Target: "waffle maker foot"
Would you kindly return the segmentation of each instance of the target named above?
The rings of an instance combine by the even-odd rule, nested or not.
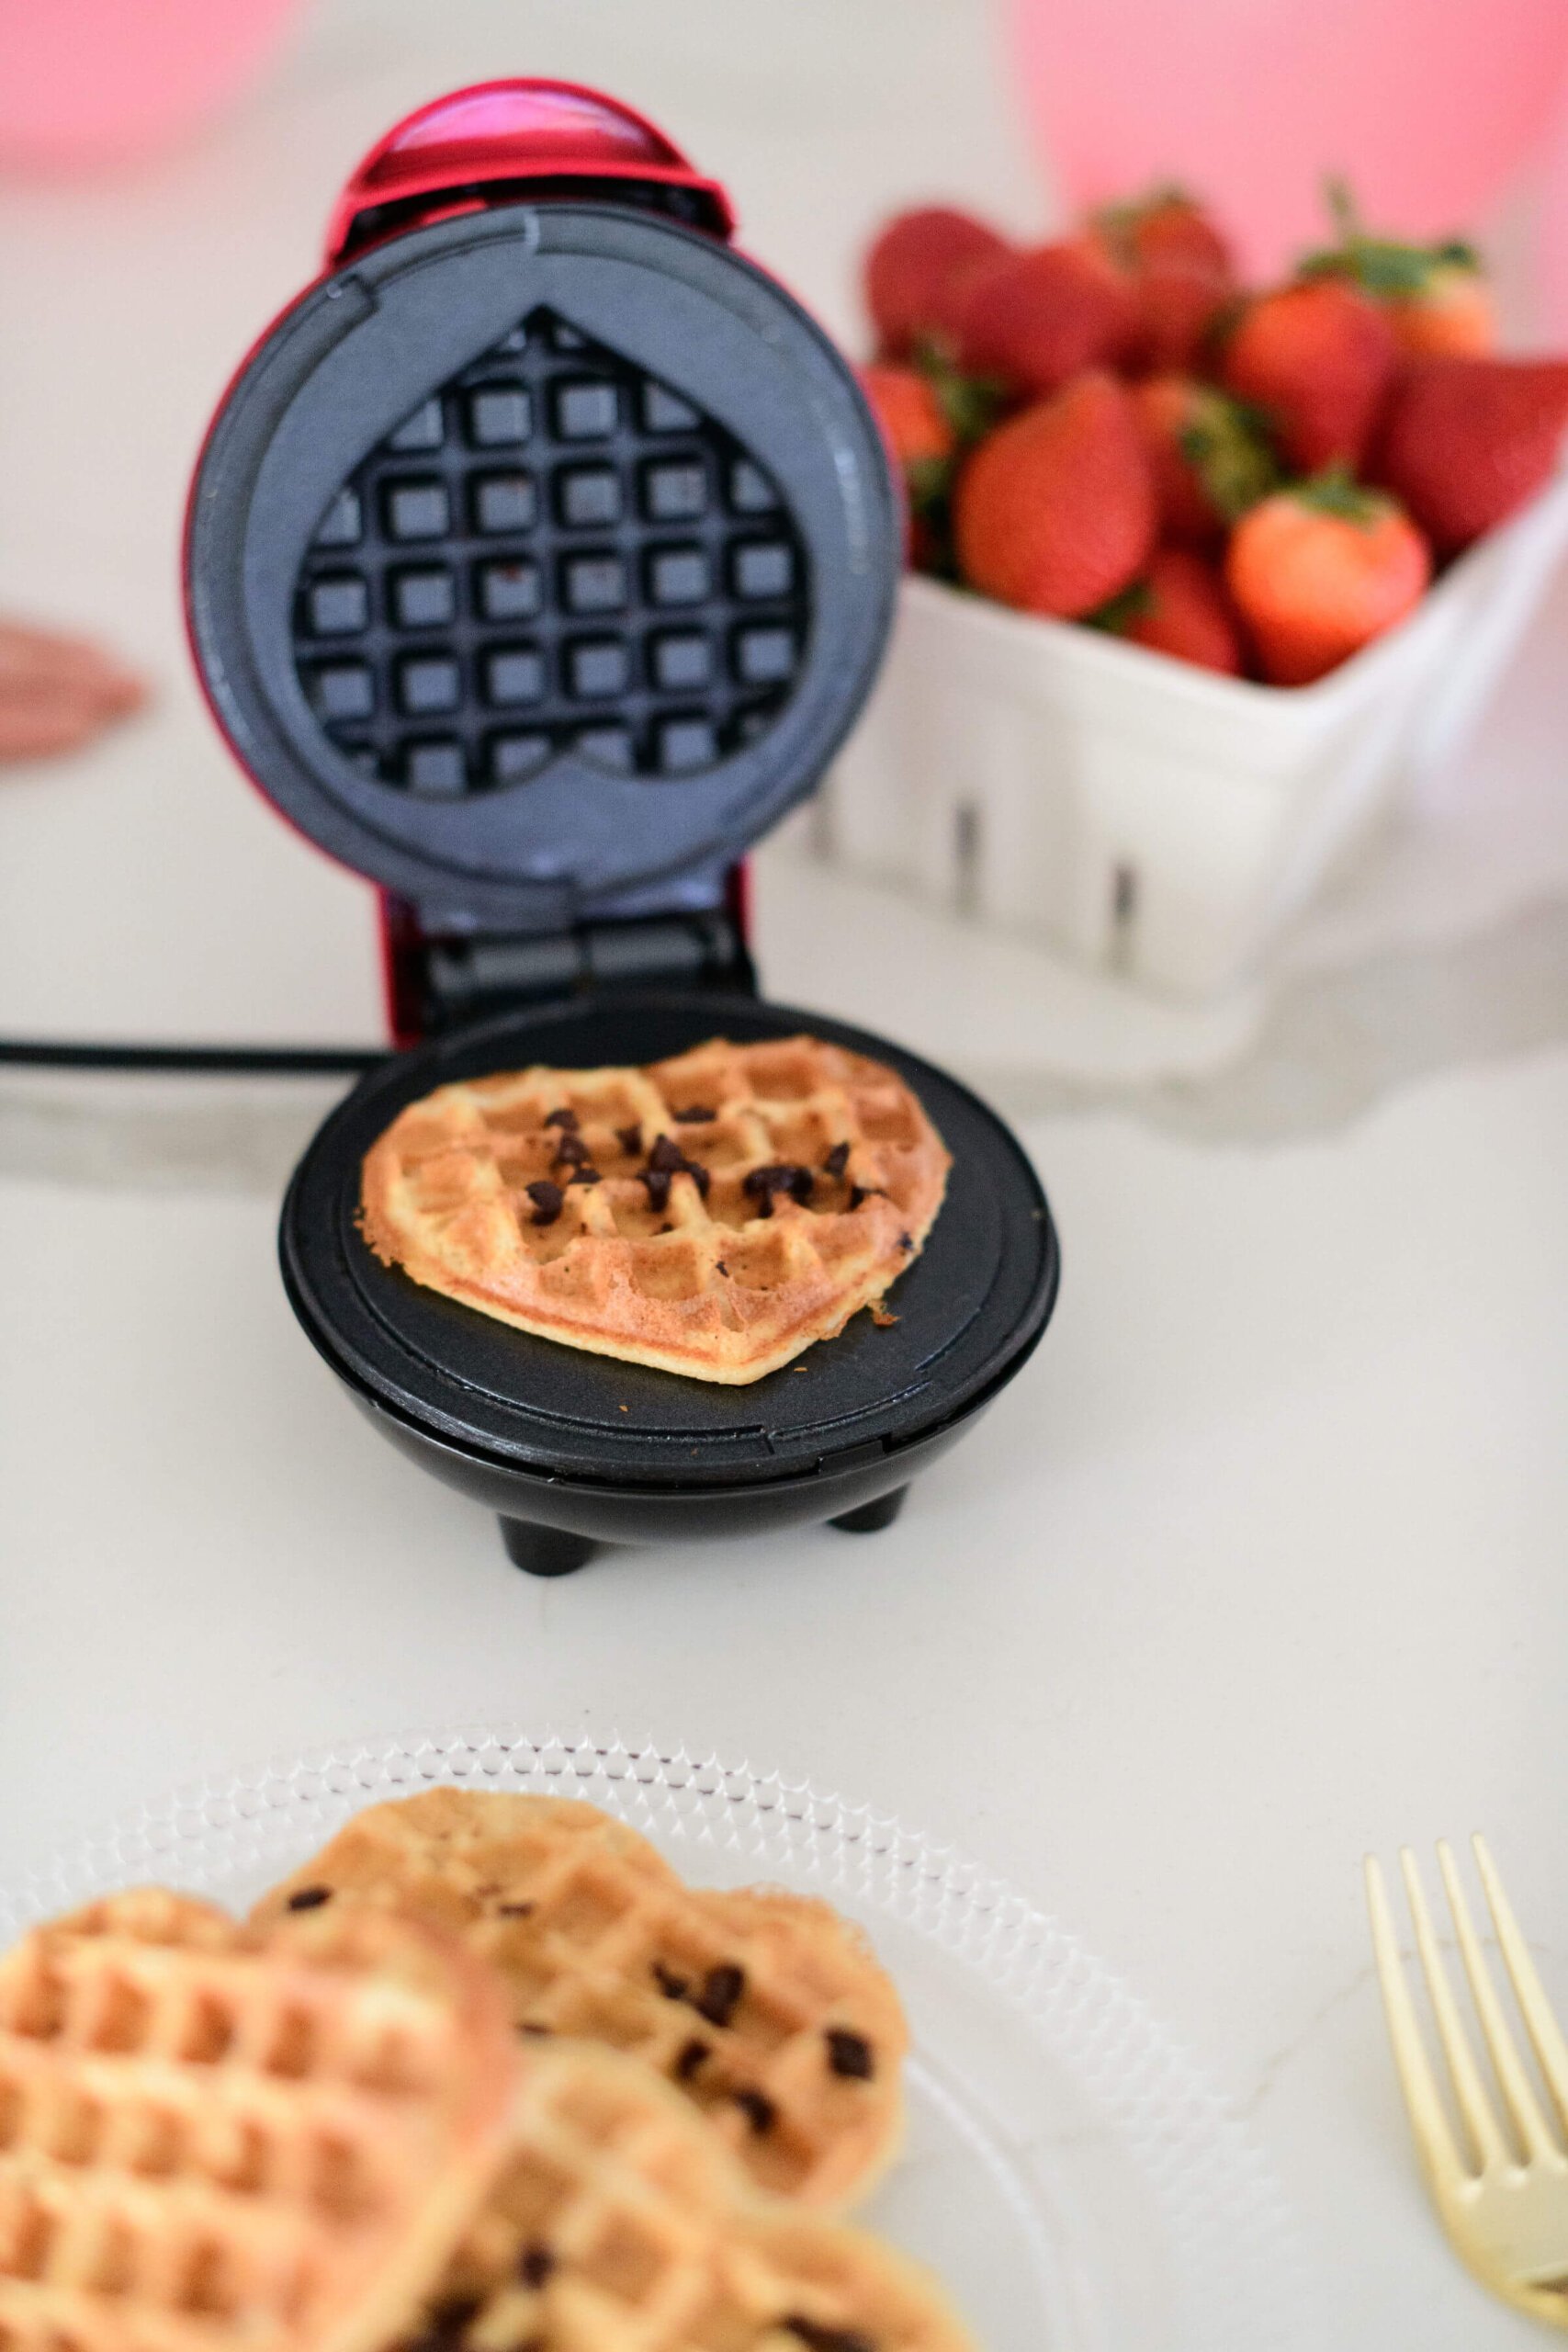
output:
[[[500,1514],[498,1521],[506,1555],[514,1566],[529,1575],[544,1577],[566,1577],[586,1565],[604,1545],[595,1538]],[[858,1534],[880,1532],[894,1523],[901,1511],[909,1489],[905,1485],[866,1504],[831,1518],[826,1523],[840,1531]]]
[[[515,1566],[535,1577],[555,1577],[571,1574],[587,1563],[601,1547],[595,1540],[570,1532],[502,1516],[498,1520],[506,1554]]]
[[[878,1532],[892,1524],[899,1515],[908,1491],[905,1485],[870,1502],[835,1517],[829,1523],[846,1532],[866,1533]]]

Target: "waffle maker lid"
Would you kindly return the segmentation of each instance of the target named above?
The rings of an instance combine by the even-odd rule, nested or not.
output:
[[[789,294],[729,246],[724,197],[640,118],[589,92],[522,81],[486,86],[424,107],[371,152],[338,208],[329,268],[263,335],[227,391],[200,457],[186,524],[187,607],[195,659],[218,721],[251,776],[295,825],[336,858],[440,919],[539,934],[644,907],[725,867],[815,785],[869,692],[891,623],[901,515],[877,430],[848,364]]]

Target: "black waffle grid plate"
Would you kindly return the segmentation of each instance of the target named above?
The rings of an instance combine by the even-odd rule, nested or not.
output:
[[[643,370],[539,306],[482,358],[449,379],[356,468],[329,504],[299,575],[293,635],[299,679],[327,738],[380,781],[423,797],[452,797],[525,784],[569,744],[605,769],[669,777],[700,772],[765,731],[787,703],[808,628],[810,585],[805,547],[773,481],[731,433]]]

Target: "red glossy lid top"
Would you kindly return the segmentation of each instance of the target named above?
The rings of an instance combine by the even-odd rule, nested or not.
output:
[[[727,238],[734,231],[734,215],[723,187],[697,174],[678,148],[654,125],[625,105],[580,85],[539,79],[507,79],[477,85],[436,99],[403,119],[369,151],[350,179],[333,216],[326,248],[330,265],[388,232],[367,217],[391,204],[399,208],[396,229],[411,226],[410,200],[429,197],[429,209],[414,204],[413,219],[425,220],[457,208],[439,201],[444,191],[461,192],[465,204],[482,204],[474,188],[492,182],[567,175],[667,185],[690,189],[705,199],[716,230]]]

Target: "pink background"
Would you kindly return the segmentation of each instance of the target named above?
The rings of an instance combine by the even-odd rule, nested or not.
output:
[[[1320,188],[1325,172],[1347,173],[1372,222],[1411,234],[1439,235],[1480,221],[1542,141],[1557,116],[1568,62],[1568,6],[1561,0],[1012,0],[1028,103],[1058,188],[1075,207],[1134,190],[1156,178],[1177,177],[1212,198],[1251,270],[1269,272],[1325,236]]]
[[[239,89],[269,54],[284,27],[297,14],[300,0],[0,0],[0,167],[28,169],[89,168],[134,161],[193,129]]]

